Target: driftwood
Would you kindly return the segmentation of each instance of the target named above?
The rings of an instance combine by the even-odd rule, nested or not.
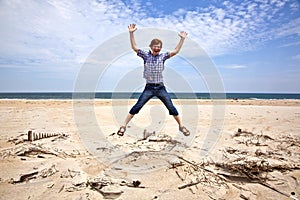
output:
[[[258,183],[274,191],[287,197],[290,197],[290,195],[277,189],[273,187],[267,183],[263,182],[260,182]]]
[[[38,178],[37,177],[37,176],[39,172],[38,171],[34,171],[36,172],[33,172],[21,175],[20,176],[19,180],[12,180],[12,183],[17,184],[15,183],[20,183],[31,180],[32,179]]]
[[[178,189],[188,188],[201,184],[202,191],[206,191],[206,185],[208,185],[208,191],[212,185],[228,187],[228,184],[233,184],[236,182],[242,182],[254,184],[259,184],[264,187],[266,187],[286,197],[296,198],[283,191],[282,191],[268,183],[268,181],[276,181],[273,176],[269,176],[270,172],[277,171],[283,172],[300,169],[300,150],[299,152],[300,137],[296,136],[284,136],[277,138],[273,138],[269,136],[261,134],[256,134],[246,131],[242,131],[241,129],[232,136],[240,144],[244,144],[246,148],[241,149],[240,147],[236,149],[231,147],[226,148],[223,150],[224,154],[224,159],[218,162],[208,161],[197,163],[184,158],[181,156],[177,156],[180,160],[184,161],[185,165],[176,166],[172,165],[171,169],[175,169],[175,172],[181,181],[185,182],[185,184],[179,185]],[[211,199],[217,199],[211,192],[206,192]],[[241,199],[252,199],[247,196],[241,194]],[[250,196],[255,194],[249,190]],[[264,149],[260,149],[262,145]]]
[[[82,182],[82,183],[73,184],[73,186],[71,186],[65,189],[65,191],[69,192],[73,192],[83,190],[87,187],[87,183],[86,182]]]
[[[20,175],[19,179],[17,180],[12,180],[11,183],[15,184],[30,181],[28,180],[39,178],[45,178],[53,175],[59,171],[55,168],[55,165],[53,165],[49,168],[46,168],[40,171],[36,171]]]
[[[28,157],[32,156],[36,156],[40,158],[44,158],[45,157],[40,154],[53,155],[64,159],[67,157],[74,157],[74,155],[69,155],[66,153],[65,152],[50,148],[44,147],[44,146],[40,144],[28,143],[24,143],[22,144],[18,144],[17,146],[6,149],[0,151],[0,158],[4,159],[4,158],[12,156],[20,156],[24,157],[24,156]]]
[[[80,171],[78,171],[67,169],[69,170],[67,170],[63,172],[62,173],[60,176],[60,178],[73,178],[78,175],[80,175]]]
[[[233,161],[224,163],[215,163],[215,167],[219,167],[227,171],[234,173],[239,173],[239,174],[247,176],[250,180],[257,179],[266,180],[268,171],[269,172],[272,171],[271,167],[270,167],[268,162],[264,160],[249,160],[243,159],[245,160],[239,160],[239,158],[237,162]]]
[[[136,188],[146,188],[143,186],[141,186],[141,181],[137,180],[134,180],[130,182],[126,181],[128,180],[118,179],[113,179],[104,175],[99,177],[90,178],[86,181],[80,181],[75,183],[71,186],[65,189],[65,191],[69,192],[73,192],[82,190],[88,187],[93,190],[97,191],[102,194],[104,198],[112,198],[114,199],[120,196],[123,192],[120,188],[120,186],[124,186]],[[66,177],[61,175],[61,179]]]
[[[138,188],[146,188],[143,186],[141,186],[141,181],[139,180],[134,180],[130,182],[126,181],[128,180],[118,179],[113,179],[109,177],[105,176],[101,176],[99,177],[93,178],[88,180],[86,184],[88,186],[93,190],[97,191],[102,194],[104,198],[110,198],[114,199],[119,197],[123,192],[120,187],[123,186]]]
[[[170,144],[173,146],[168,150],[171,151],[175,146],[179,145],[185,148],[188,148],[188,146],[184,143],[174,139],[168,135],[162,134],[160,135],[155,136],[151,135],[148,138],[149,143],[150,142],[164,142],[168,144]]]
[[[190,161],[186,159],[181,156],[176,156],[181,160],[183,160],[186,164],[185,168],[186,174],[181,176],[177,169],[176,173],[179,178],[184,182],[188,182],[188,183],[178,186],[178,189],[183,189],[188,188],[192,186],[197,186],[198,184],[202,184],[202,185],[206,184],[210,185],[215,184],[219,186],[223,185],[223,186],[227,187],[225,180],[222,176],[211,169],[208,169],[206,166],[210,164],[207,162],[203,162],[198,164],[192,161]]]
[[[265,144],[265,141],[269,140],[273,141],[274,139],[271,137],[267,135],[262,134],[255,134],[251,132],[239,129],[238,130],[238,131],[233,134],[232,137],[236,139],[236,141],[240,144],[245,144],[247,146],[253,145],[258,146],[267,146],[267,144]],[[239,137],[243,138],[241,139],[243,140],[238,140]]]
[[[151,142],[164,142],[176,145],[176,144],[180,144],[182,143],[178,141],[171,138],[164,138],[156,137],[152,137],[151,139],[150,137],[148,141]]]
[[[243,180],[246,182],[251,183],[256,183],[268,188],[278,193],[287,197],[290,197],[290,195],[282,191],[281,191],[267,183],[265,179],[260,179],[262,178],[254,176],[251,172],[252,175],[246,174],[244,173],[246,172],[241,172],[235,168],[233,169],[235,170],[228,170],[228,166],[227,164],[226,170],[230,171],[229,172],[229,173],[220,172],[219,170],[214,171],[201,166],[181,157],[178,157],[183,160],[190,165],[192,165],[194,170],[197,171],[203,170],[202,171],[208,172],[216,178],[219,180],[217,182],[221,181],[221,184],[226,185],[230,182],[232,181],[234,182],[238,181],[239,182]],[[203,185],[204,181],[201,179],[197,181],[191,182],[178,186],[178,189],[182,189],[201,184]],[[177,170],[176,172],[177,176],[183,181],[185,181],[185,180],[182,175],[180,175]],[[223,167],[224,164],[216,164],[217,167]],[[210,195],[211,199],[217,199],[215,198]],[[212,178],[209,178],[210,183],[211,182]],[[197,174],[193,173],[194,176],[197,176]],[[244,199],[249,199],[245,197]],[[205,176],[204,174],[201,175]]]
[[[15,154],[15,155],[19,156],[23,156],[36,155],[41,153],[42,154],[46,154],[58,156],[59,154],[59,153],[54,151],[51,149],[46,148],[41,145],[34,145],[30,144],[32,145],[23,145],[16,149]]]
[[[202,182],[202,179],[201,181],[197,181],[197,182],[190,183],[180,186],[178,186],[178,189],[184,189],[184,188],[193,186],[198,184]]]
[[[192,162],[187,160],[180,156],[177,156],[178,158],[184,161],[193,166],[197,169],[201,169],[208,172],[215,174],[216,174],[215,172],[211,170],[204,167],[204,166],[209,164],[210,163],[206,163],[204,162],[200,164],[196,164]]]

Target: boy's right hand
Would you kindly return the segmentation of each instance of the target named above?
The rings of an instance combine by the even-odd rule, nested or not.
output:
[[[137,30],[137,28],[135,24],[130,24],[128,27],[129,32],[135,32],[133,31]]]

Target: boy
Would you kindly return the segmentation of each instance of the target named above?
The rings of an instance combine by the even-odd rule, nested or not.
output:
[[[144,90],[138,100],[136,104],[132,107],[123,124],[120,128],[117,133],[119,136],[123,136],[126,130],[127,125],[129,122],[152,97],[156,96],[162,101],[169,111],[169,114],[173,116],[179,126],[179,130],[186,136],[190,135],[189,130],[184,126],[183,126],[177,110],[174,106],[170,97],[163,83],[163,78],[162,73],[164,69],[164,62],[175,55],[179,52],[187,35],[187,33],[183,31],[178,34],[181,37],[179,42],[173,51],[164,53],[160,53],[162,46],[162,41],[158,39],[153,39],[150,44],[151,51],[147,52],[137,48],[134,36],[134,32],[138,29],[135,24],[130,24],[128,27],[130,38],[131,48],[136,52],[139,57],[143,58],[144,62],[144,77],[146,80],[146,85]]]

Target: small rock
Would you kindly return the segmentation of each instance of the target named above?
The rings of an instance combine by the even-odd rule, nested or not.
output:
[[[133,182],[133,186],[136,187],[137,187],[142,183],[138,180],[134,180]]]
[[[118,186],[111,185],[107,185],[109,186],[106,186],[102,188],[99,190],[101,194],[102,194],[105,199],[115,199],[119,197],[123,192],[124,191],[120,190]]]

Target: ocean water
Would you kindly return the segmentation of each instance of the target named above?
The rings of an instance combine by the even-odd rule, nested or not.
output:
[[[141,93],[128,93],[124,92],[120,93],[112,93],[108,92],[100,93],[78,93],[66,92],[68,93],[60,92],[54,92],[41,93],[35,92],[33,93],[0,93],[0,99],[30,99],[34,100],[43,99],[80,99],[137,99]],[[207,93],[170,93],[171,99],[270,99],[274,100],[279,99],[300,99],[300,94],[275,93],[213,93],[215,94]]]

